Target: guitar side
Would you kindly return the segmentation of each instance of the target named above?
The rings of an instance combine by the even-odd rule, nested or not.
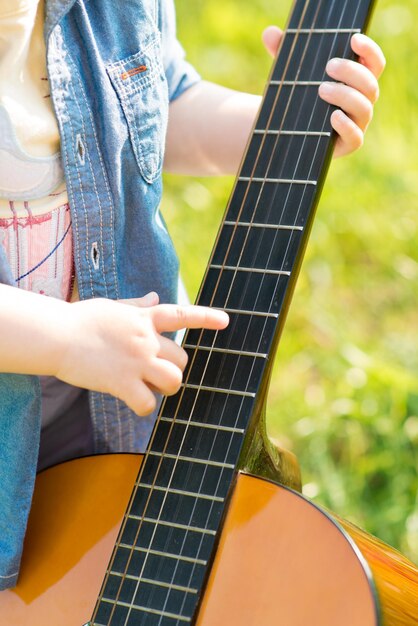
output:
[[[377,626],[411,626],[418,623],[412,603],[418,588],[417,570],[405,561],[396,567],[396,578],[393,572],[391,584],[397,588],[397,602],[381,620],[369,568],[350,538],[333,519],[297,493],[268,481],[239,473],[225,521],[214,563],[197,619],[197,626],[216,626],[227,622],[229,626],[255,626],[273,624],[291,626]],[[18,587],[0,594],[0,612],[3,623],[12,626],[56,624],[63,626],[80,626],[89,620],[138,469],[143,458],[135,455],[112,455],[85,458],[62,464],[44,472],[38,476]],[[370,541],[369,550],[382,552]]]

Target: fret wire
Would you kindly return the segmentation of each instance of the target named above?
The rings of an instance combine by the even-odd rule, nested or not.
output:
[[[244,397],[248,397],[255,398],[256,393],[241,391],[230,389],[224,389],[220,388],[194,384],[188,383],[182,383],[181,388],[187,388],[206,391],[213,392],[230,395],[236,395]]]
[[[261,228],[279,230],[286,230],[303,232],[304,228],[301,226],[282,225],[268,224],[252,222],[236,222],[232,220],[225,220],[223,225],[234,226],[240,226],[252,228]]]
[[[261,312],[249,310],[244,310],[229,308],[225,307],[223,310],[229,314],[238,314],[254,316],[258,317],[273,318],[277,319],[280,315],[277,313]]]
[[[288,28],[284,33],[297,34],[313,34],[317,33],[322,34],[336,34],[340,33],[344,34],[355,33],[361,33],[361,29],[356,28],[356,29],[345,28],[343,29],[323,28],[319,29],[308,29],[306,28],[302,29]]]
[[[170,522],[159,519],[150,518],[145,516],[139,516],[132,514],[130,514],[125,517],[133,520],[142,521],[154,524],[156,526],[160,525],[165,526],[176,528],[183,530],[195,532],[199,534],[204,534],[214,536],[216,536],[216,531],[214,531],[184,524]]]
[[[123,548],[146,553],[153,555],[172,559],[182,561],[193,563],[200,565],[206,566],[208,562],[207,560],[189,557],[182,555],[178,555],[171,553],[160,551],[153,549],[129,545],[131,544],[120,543],[119,545]],[[107,570],[109,574],[116,573],[112,570]]]
[[[304,32],[309,34],[309,39],[312,35],[312,33],[330,33],[334,34],[333,43],[336,41],[336,38],[339,33],[350,33],[361,32],[361,29],[351,28],[320,28],[311,28],[303,29],[297,28],[295,29],[288,29],[287,32],[294,32],[298,34]],[[315,81],[294,81],[295,86],[300,83],[308,84],[311,82],[317,82]],[[341,19],[346,7],[345,7],[343,12],[341,12],[340,16],[340,20],[339,24],[341,24]],[[315,156],[317,152],[319,144],[316,145]],[[303,143],[302,149],[305,144],[306,138],[305,136]],[[359,6],[358,6],[356,11],[356,15],[358,14]],[[312,110],[310,119],[312,120],[313,110]],[[291,83],[291,81],[284,81],[284,83]],[[317,104],[317,100],[316,99],[314,107],[315,108]],[[323,121],[322,132],[324,126],[325,120]],[[278,84],[280,84],[280,81],[274,81]],[[299,154],[298,164],[300,159],[300,155]],[[305,99],[306,92],[303,97]],[[318,52],[317,57],[318,59]],[[312,171],[312,164],[311,169]],[[299,207],[300,209],[300,202]]]
[[[195,345],[187,343],[183,345],[183,349],[190,349],[195,350],[195,349],[208,352],[215,352],[232,355],[243,356],[258,358],[267,358],[268,355],[260,353],[247,351],[242,351],[229,349],[210,346]]]
[[[200,462],[204,463],[206,467],[211,465],[213,466],[222,467],[226,469],[230,469],[235,470],[235,465],[230,464],[220,463],[211,462],[197,461],[197,459],[192,459],[192,462]],[[168,458],[174,458],[175,462],[175,465],[172,471],[170,479],[169,484],[170,485],[173,479],[175,468],[179,460],[188,460],[187,457],[182,457],[174,455],[167,455]],[[147,559],[147,555],[146,555],[143,566],[142,566],[137,585],[137,588],[140,583],[143,573],[144,567]],[[173,521],[171,524],[167,522],[167,526],[174,528],[174,527],[185,529],[184,525],[175,524]],[[206,533],[201,528],[201,534],[210,534],[208,535],[216,536],[216,531],[206,530]],[[167,496],[165,496],[158,517],[157,523],[164,524],[160,519],[162,508],[164,506],[165,500]],[[181,392],[181,396],[182,398],[185,389],[187,388],[185,383],[183,382]],[[190,527],[185,530],[190,530],[194,532],[198,532],[196,527]],[[186,382],[187,382],[194,360],[194,356],[190,366],[190,370],[187,376]],[[185,436],[187,432],[186,428],[183,438],[181,442],[180,450],[183,445]],[[165,449],[167,447],[171,431],[171,429],[167,438]],[[175,414],[176,417],[181,404],[178,404]],[[151,456],[153,453],[150,449],[147,453]],[[159,471],[161,466],[161,461],[160,461],[157,472]],[[145,506],[148,507],[149,503],[149,497]],[[151,438],[151,444],[154,438],[154,434]],[[202,376],[202,380],[205,373],[206,367]],[[160,410],[161,411],[164,407],[164,402]],[[154,485],[155,487],[156,476],[154,479]],[[155,529],[152,536],[154,537],[155,533]],[[210,388],[206,388],[206,390],[210,390]],[[193,404],[195,406],[196,399]],[[154,432],[155,434],[156,430],[155,428]],[[143,518],[144,521],[147,518]],[[184,540],[182,546],[182,548],[184,544]]]
[[[272,270],[261,268],[242,267],[236,266],[226,265],[210,264],[208,268],[224,270],[241,271],[251,273],[256,273],[273,275],[282,276],[290,276],[292,272],[280,270]]]
[[[287,29],[286,33],[287,32],[293,32],[297,34],[305,32],[311,36],[313,32],[325,33],[354,32],[360,32],[360,29]],[[283,80],[285,81],[271,81],[271,85],[293,85],[294,87],[297,85],[318,85],[322,83],[319,81],[289,81]],[[318,147],[318,145],[314,153],[316,154]],[[305,144],[306,137],[304,140],[303,147]],[[280,132],[276,133],[279,137]],[[299,157],[298,164],[300,160],[300,154]],[[259,134],[263,133],[261,130]],[[300,202],[299,204],[299,210],[300,208]],[[316,107],[316,100],[315,105]],[[312,113],[311,118],[312,120]]]
[[[137,481],[136,486],[158,491],[176,494],[177,495],[182,495],[199,499],[203,499],[211,501],[221,502],[221,503],[225,501],[225,499],[221,497],[215,496],[211,496],[203,494],[165,487],[144,483],[138,482]]]
[[[298,81],[287,81],[288,83],[292,85],[296,85]],[[277,84],[279,84],[281,89],[281,87],[282,83],[283,84],[287,82],[285,81],[278,81]],[[304,84],[309,84],[314,81],[304,81]],[[261,181],[263,185],[265,184],[264,180],[261,180]],[[260,197],[260,192],[258,195],[258,200]],[[260,150],[259,148],[258,157],[260,154]],[[311,182],[315,184],[317,184],[313,181],[309,181]],[[281,134],[277,133],[277,137]],[[265,181],[270,180],[272,179],[266,179],[267,180]],[[276,145],[277,143],[277,139],[276,140]],[[258,205],[258,201],[257,199],[257,203]],[[253,178],[254,180],[254,177],[250,177]],[[271,120],[271,115],[270,118]],[[262,134],[264,133],[259,133]]]
[[[277,179],[273,178],[251,177],[246,177],[240,176],[237,181],[250,182],[259,182],[266,183],[264,182],[275,183],[295,184],[306,185],[312,185],[316,186],[318,182],[313,180],[293,179]]]
[[[157,520],[153,520],[147,517],[137,518],[140,523],[137,532],[135,542],[141,529],[143,521],[154,523],[154,530],[150,542],[153,540],[158,525],[167,526],[171,528],[178,528],[184,530],[199,533],[205,535],[216,536],[217,532],[206,529],[201,529],[172,522],[165,522],[160,519],[161,513],[166,500],[167,494],[162,503],[159,515]],[[192,462],[199,463],[204,463],[206,467],[207,465],[226,468],[235,470],[235,466],[230,464],[222,464],[211,461],[211,462],[195,459],[191,459]],[[175,462],[174,466],[172,470],[169,485],[171,484],[178,461],[183,460],[188,461],[188,457],[183,457],[167,454],[166,456],[170,458],[174,458]],[[129,514],[132,509],[132,505],[138,488],[134,488],[133,497],[132,495],[128,512],[122,525],[123,529],[125,526],[125,520],[130,517],[134,519],[137,517]],[[157,428],[155,427],[152,433],[145,459],[149,456],[157,456],[150,449],[154,439]],[[136,590],[141,581],[148,555],[152,553],[148,550],[145,555],[144,561],[139,574]],[[160,455],[160,461],[154,479],[154,486],[165,455]],[[144,512],[147,510],[152,492],[151,490],[145,506]],[[130,562],[133,551],[132,549],[128,559],[128,563],[125,568],[125,573]],[[184,435],[179,449],[181,450],[187,430],[187,428]],[[164,399],[160,408],[160,412],[164,409],[165,403]],[[182,398],[185,388],[183,383],[180,398]],[[181,404],[178,404],[175,414],[176,417]],[[170,430],[166,443],[165,450],[168,445]],[[128,613],[128,619],[132,608],[131,606]],[[122,587],[119,587],[118,598]],[[111,564],[113,563],[115,557],[112,557]],[[194,356],[191,363],[192,367],[194,360]],[[98,611],[96,607],[94,615]],[[181,548],[183,550],[184,541]],[[190,372],[187,374],[187,380]],[[196,399],[193,404],[193,408],[196,401]],[[141,470],[140,476],[143,475]],[[203,544],[201,540],[200,546]],[[113,615],[112,610],[111,620]]]
[[[303,131],[289,130],[255,129],[252,134],[257,134],[266,135],[264,134],[273,135],[300,136],[308,136],[331,137],[331,132],[325,131]]]
[[[304,32],[310,33],[315,32],[327,33],[332,32],[336,33],[343,32],[361,32],[360,29],[288,29],[287,32],[293,32],[297,33]],[[272,84],[280,84],[280,81],[272,81]],[[318,149],[318,145],[315,151],[315,156]],[[305,143],[306,137],[303,144],[302,149]],[[301,157],[299,155],[298,164]],[[283,84],[287,84],[285,80]],[[295,85],[298,84],[295,80]],[[298,212],[300,209],[300,202],[299,207]],[[311,120],[312,118],[312,112],[311,114]],[[316,107],[316,100],[315,105]],[[313,164],[313,158],[312,161]]]
[[[159,615],[163,617],[167,617],[181,621],[187,622],[191,622],[191,618],[187,618],[187,617],[164,611],[159,611],[159,610],[124,602],[118,600],[117,603],[118,605],[145,612],[152,614]],[[114,601],[103,597],[102,600],[105,602],[113,604],[116,602]]]
[[[174,421],[178,424],[196,426],[206,429],[211,429],[219,431],[239,434],[243,434],[245,431],[244,429],[237,428],[198,422],[196,421],[176,418]],[[172,418],[160,416],[161,421],[169,422],[173,422]]]
[[[168,523],[163,522],[160,518],[161,517],[162,507],[165,503],[167,495],[166,495],[161,506],[160,512],[158,516],[158,520],[155,520],[155,527],[152,535],[152,539],[154,538],[156,529],[158,524],[172,528],[179,528],[187,531],[198,532],[200,531],[195,527],[189,527],[172,522]],[[231,469],[235,470],[235,466],[230,464],[222,464],[211,461],[212,462],[206,462],[195,459],[192,459],[192,462],[199,462],[204,463],[206,467],[210,465],[227,469]],[[171,484],[178,461],[183,460],[188,460],[187,457],[182,457],[174,455],[167,455],[167,457],[172,457],[176,461],[170,477],[169,485]],[[140,584],[146,562],[148,557],[149,552],[145,557],[138,579],[137,588]],[[212,536],[216,536],[216,531],[211,531],[207,529],[200,529],[201,534],[207,534]],[[140,524],[137,535],[142,525],[143,521],[152,521],[148,518],[144,517],[140,520]],[[160,470],[162,461],[164,457],[162,455],[157,469],[157,473]],[[183,383],[180,397],[182,397],[186,386]],[[187,432],[186,428],[179,450],[183,445],[185,436]],[[149,446],[152,444],[156,430],[155,427]],[[149,504],[150,497],[148,497],[146,504],[145,511],[146,511]],[[150,456],[154,454],[149,448],[147,454]],[[165,449],[167,447],[171,430],[170,431],[166,443]],[[163,401],[160,411],[162,411],[165,405]],[[175,415],[176,417],[180,406],[179,403]],[[157,478],[157,474],[154,479],[154,486]],[[190,365],[192,366],[194,361],[194,356]],[[187,381],[190,373],[189,371],[186,381]],[[132,504],[129,509],[129,512],[132,508]],[[182,549],[184,544],[184,540],[183,539]],[[128,615],[129,616],[131,610],[130,608]],[[128,565],[130,561],[130,557],[129,556]],[[195,404],[196,400],[192,403]]]
[[[162,453],[153,451],[149,451],[148,454],[152,456],[167,458],[183,461],[196,463],[208,465],[216,467],[222,467],[228,469],[235,469],[235,465],[233,464],[224,463],[210,460],[184,456],[174,454],[166,453]]]
[[[166,588],[184,592],[186,593],[190,593],[194,594],[198,593],[198,589],[186,587],[172,583],[168,583],[147,578],[142,578],[141,581],[145,583]],[[125,575],[120,572],[112,572],[112,575],[117,577],[136,581],[137,577],[136,576],[127,574]]]

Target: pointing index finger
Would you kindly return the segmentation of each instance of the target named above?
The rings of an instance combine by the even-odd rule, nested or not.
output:
[[[155,306],[151,313],[152,319],[157,332],[177,331],[186,328],[202,328],[216,330],[224,329],[229,323],[229,317],[225,312],[217,309],[206,307],[193,305],[185,306],[169,304]]]

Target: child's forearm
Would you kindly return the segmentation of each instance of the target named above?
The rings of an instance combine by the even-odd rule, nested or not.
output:
[[[64,351],[66,346],[65,321],[67,310],[70,305],[65,302],[9,286],[0,284],[0,372],[45,375],[53,375],[58,369],[61,355]]]
[[[259,96],[234,91],[203,80],[188,90],[177,100],[170,105],[170,109],[165,162],[165,169],[173,173],[202,176],[207,175],[236,174],[261,101]]]
[[[194,175],[236,174],[261,101],[260,97],[233,91],[203,80],[186,91],[170,105],[165,164],[166,169],[174,173]],[[378,79],[385,66],[385,58],[379,46],[365,35],[357,33],[352,37],[351,44],[353,51],[359,57],[360,63],[345,59],[333,59],[327,64],[326,72],[334,80],[326,82],[319,87],[319,97],[338,108],[331,115],[330,122],[337,134],[334,156],[350,154],[362,145],[365,131],[372,118],[374,104],[379,94]],[[263,35],[265,46],[273,57],[282,39],[281,30],[271,26]]]

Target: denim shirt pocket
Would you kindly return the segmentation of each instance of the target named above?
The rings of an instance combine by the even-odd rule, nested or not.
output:
[[[148,44],[141,50],[133,55],[108,65],[106,70],[119,99],[128,127],[130,137],[137,162],[143,178],[149,183],[153,183],[161,175],[163,162],[168,113],[168,90],[166,78],[163,68],[159,34],[154,34]]]

